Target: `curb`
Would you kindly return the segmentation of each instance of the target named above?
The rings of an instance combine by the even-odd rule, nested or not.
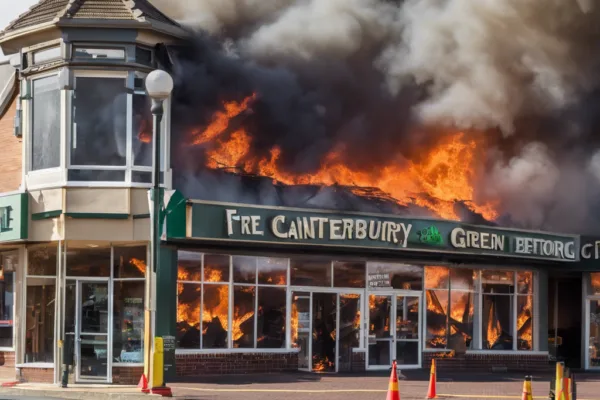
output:
[[[95,400],[145,400],[162,398],[162,396],[156,395],[130,392],[112,393],[106,393],[94,391],[69,391],[69,389],[59,390],[47,390],[25,389],[21,389],[13,387],[2,387],[0,390],[0,395],[12,395],[28,397],[39,397],[51,399],[86,400],[93,398]]]

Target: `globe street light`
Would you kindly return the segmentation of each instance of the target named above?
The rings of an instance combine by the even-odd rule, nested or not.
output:
[[[145,372],[149,379],[151,388],[155,372],[153,364],[154,344],[153,336],[154,306],[154,299],[156,292],[154,289],[154,273],[158,272],[159,249],[160,243],[160,217],[162,206],[162,196],[160,192],[161,152],[161,124],[163,116],[163,103],[170,95],[173,89],[173,80],[167,72],[160,70],[155,70],[148,75],[145,81],[146,90],[148,95],[152,101],[151,111],[153,116],[153,160],[152,169],[153,175],[151,196],[152,200],[151,241],[151,269],[148,275],[148,282],[149,292],[147,310],[150,310],[146,314],[148,330],[147,329],[148,351],[148,365]]]

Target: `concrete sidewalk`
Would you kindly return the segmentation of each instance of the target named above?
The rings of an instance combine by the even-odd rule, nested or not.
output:
[[[100,400],[114,400],[129,399],[133,400],[140,399],[159,398],[160,396],[149,395],[140,392],[140,389],[134,386],[104,385],[71,385],[67,388],[62,388],[56,385],[44,384],[23,383],[11,388],[5,387],[0,388],[0,398],[13,397],[11,396],[35,397],[55,399],[85,400],[89,399]]]

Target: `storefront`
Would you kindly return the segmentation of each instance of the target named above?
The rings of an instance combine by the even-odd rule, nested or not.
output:
[[[167,215],[164,251],[171,255],[162,259],[177,265],[176,290],[166,274],[159,281],[158,295],[163,294],[167,302],[170,289],[178,302],[157,309],[157,318],[168,322],[161,334],[175,341],[176,371],[167,367],[168,373],[184,376],[210,371],[214,373],[290,370],[329,372],[388,369],[394,359],[404,369],[426,367],[433,357],[464,367],[545,368],[548,364],[548,295],[548,275],[554,269],[570,268],[579,262],[579,236],[502,229],[495,227],[467,225],[452,221],[403,218],[391,215],[346,214],[332,211],[278,208],[192,201]]]

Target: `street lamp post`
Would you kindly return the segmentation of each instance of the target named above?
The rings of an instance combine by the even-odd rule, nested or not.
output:
[[[147,321],[146,339],[148,344],[147,349],[145,372],[147,375],[150,385],[152,385],[154,375],[153,364],[154,343],[153,336],[153,323],[155,315],[154,299],[155,293],[154,286],[156,285],[154,275],[159,268],[160,224],[160,216],[162,204],[162,197],[160,193],[161,151],[161,124],[163,116],[163,103],[170,95],[173,89],[173,81],[171,77],[167,72],[160,70],[155,70],[148,75],[145,82],[147,93],[152,101],[151,111],[153,116],[153,173],[151,197],[153,206],[151,218],[151,268],[148,274],[148,302],[146,315]]]

